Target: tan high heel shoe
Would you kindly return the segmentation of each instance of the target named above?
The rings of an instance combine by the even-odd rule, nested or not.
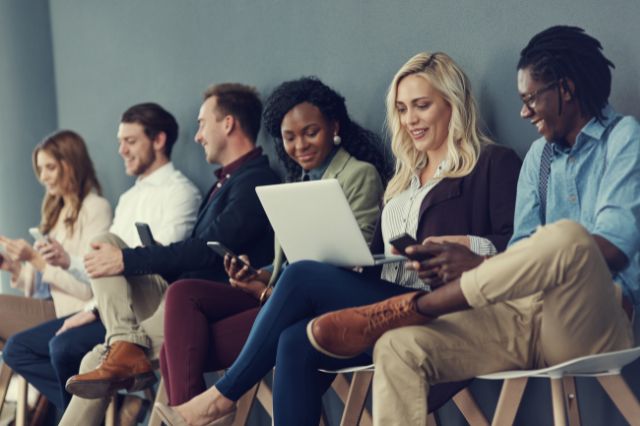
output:
[[[171,407],[165,404],[157,402],[155,403],[155,407],[158,411],[163,422],[169,426],[190,426],[178,412]],[[236,410],[232,411],[232,412],[207,424],[206,426],[231,426],[235,418]]]

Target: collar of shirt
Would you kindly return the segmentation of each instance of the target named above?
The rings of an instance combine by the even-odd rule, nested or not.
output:
[[[600,141],[607,130],[615,121],[619,114],[615,112],[611,106],[607,104],[602,110],[603,120],[598,120],[595,116],[582,128],[577,137],[574,146],[570,148],[553,142],[554,152],[562,152],[566,153],[579,151],[581,149],[591,141]]]
[[[262,155],[262,147],[257,147],[252,150],[230,163],[215,171],[214,170],[214,174],[218,179],[219,187],[226,180],[230,178],[232,174],[239,169],[245,164],[251,160],[256,158]]]
[[[324,160],[323,164],[315,168],[308,171],[303,171],[300,179],[304,181],[304,175],[308,173],[310,180],[320,180],[328,168],[331,162],[335,156],[338,150],[338,147],[334,147]]]
[[[135,185],[146,185],[161,186],[165,183],[167,179],[171,177],[175,169],[171,161],[156,170],[148,176],[144,177],[138,177],[136,180]]]
[[[414,173],[411,179],[410,185],[412,189],[417,189],[428,185],[435,180],[440,179],[447,168],[447,163],[446,159],[440,162],[433,177],[426,182],[425,181],[425,185],[421,185],[420,178],[419,174],[422,168],[418,168]]]

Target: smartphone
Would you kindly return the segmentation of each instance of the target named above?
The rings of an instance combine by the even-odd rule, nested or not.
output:
[[[254,267],[247,263],[239,257],[236,254],[221,243],[216,241],[210,241],[206,243],[208,247],[223,258],[227,255],[237,259],[242,265],[246,266],[251,274],[257,274],[257,270]]]
[[[413,237],[408,234],[404,233],[404,234],[399,235],[390,239],[389,242],[392,246],[396,248],[400,253],[404,254],[407,247],[412,245],[416,245],[419,243]]]
[[[141,242],[144,247],[154,246],[159,244],[154,240],[149,224],[140,222],[134,222]]]
[[[33,237],[36,242],[44,241],[47,242],[47,237],[44,235],[42,233],[38,227],[33,227],[28,229],[29,234]]]

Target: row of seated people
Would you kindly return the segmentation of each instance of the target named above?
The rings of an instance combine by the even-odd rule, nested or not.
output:
[[[190,238],[164,246],[136,247],[112,233],[95,237],[83,264],[53,239],[31,251],[26,244],[3,239],[8,255],[3,263],[17,276],[19,260],[32,262],[36,270],[56,267],[90,284],[97,309],[15,334],[5,347],[5,361],[48,395],[65,405],[63,385],[74,395],[59,424],[100,424],[110,393],[120,389],[138,390],[154,381],[151,360],[159,356],[170,404],[157,406],[168,425],[224,425],[233,422],[235,402],[274,367],[274,422],[279,425],[318,425],[322,396],[334,377],[317,371],[376,362],[373,396],[375,425],[426,424],[426,413],[438,407],[476,375],[512,368],[528,368],[556,363],[577,356],[633,346],[629,307],[637,304],[639,279],[640,127],[635,119],[619,115],[608,104],[611,83],[610,62],[602,55],[600,43],[579,28],[560,26],[542,31],[523,49],[518,66],[518,88],[524,105],[519,114],[534,124],[542,137],[533,144],[523,164],[512,150],[495,144],[480,131],[478,114],[467,77],[446,53],[420,53],[404,64],[392,80],[387,97],[387,118],[396,165],[389,183],[378,138],[349,119],[342,96],[312,77],[283,83],[267,99],[263,114],[266,128],[287,171],[288,181],[337,178],[373,251],[393,253],[389,239],[406,232],[421,242],[404,251],[411,261],[358,272],[310,261],[287,265],[277,244],[271,252],[271,231],[253,188],[278,181],[255,144],[262,108],[255,90],[239,84],[220,84],[207,91],[199,113],[196,140],[203,145],[208,163],[221,163],[217,181],[200,209]],[[70,378],[57,376],[52,342],[73,331],[85,335],[86,347],[73,349],[81,373]],[[262,266],[274,255],[272,265],[253,272],[236,258],[221,258],[206,247],[206,240],[217,240],[245,256],[243,262]],[[154,134],[144,129],[146,143],[160,153],[168,137],[164,130]],[[207,370],[229,368],[215,385],[206,391],[202,375]],[[145,156],[125,155],[127,139],[121,136],[121,149],[128,170]],[[59,194],[57,204],[64,207],[66,198]],[[144,126],[136,121],[133,125],[141,134]],[[44,184],[44,167],[36,167]]]

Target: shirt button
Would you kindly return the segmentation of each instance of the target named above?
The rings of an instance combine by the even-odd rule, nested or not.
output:
[[[568,196],[570,197],[568,198],[571,203],[575,203],[577,199],[578,198],[574,195],[570,195],[572,196]]]
[[[222,183],[217,183],[216,187],[219,188],[222,186]]]

